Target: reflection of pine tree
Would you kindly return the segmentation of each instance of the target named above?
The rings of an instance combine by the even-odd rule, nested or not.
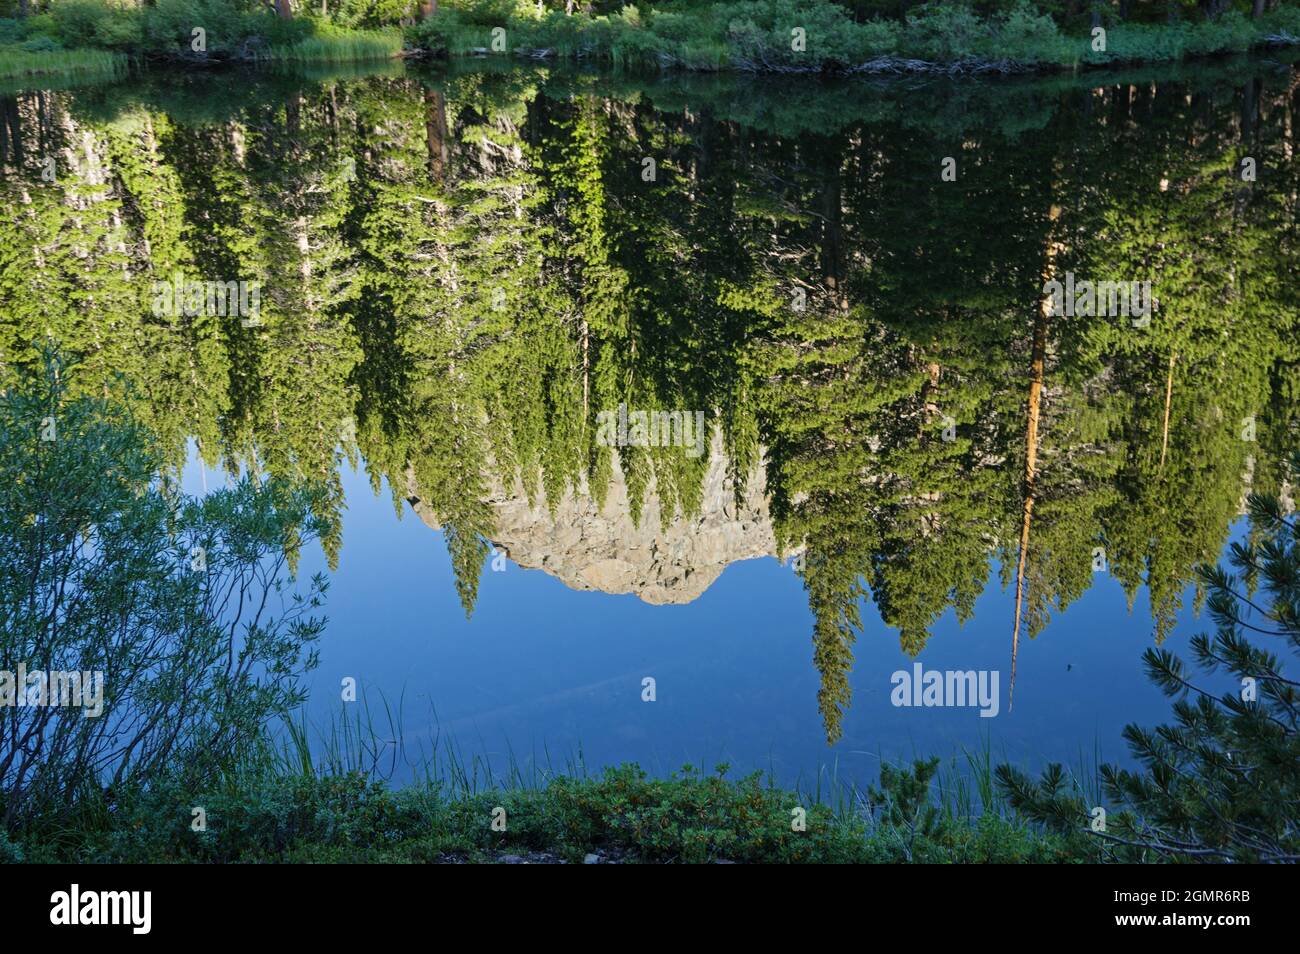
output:
[[[290,474],[318,482],[328,495],[328,511],[318,514],[330,527],[321,540],[333,563],[341,540],[342,489],[335,458],[344,426],[355,405],[347,382],[359,355],[346,308],[356,293],[354,255],[337,234],[350,206],[350,183],[326,144],[332,135],[329,113],[319,101],[310,105],[293,93],[284,104],[284,122],[249,138],[249,168],[264,198],[256,206],[267,272],[264,288],[263,328],[257,330],[257,366],[263,392],[256,412],[268,420],[258,445],[259,463],[275,476]]]
[[[1276,235],[1267,212],[1241,205],[1233,179],[1233,153],[1223,124],[1201,129],[1197,119],[1180,115],[1178,123],[1162,123],[1162,111],[1175,107],[1171,93],[1152,99],[1130,97],[1123,105],[1138,123],[1121,125],[1117,136],[1127,144],[1110,163],[1095,165],[1100,195],[1131,194],[1132,202],[1092,202],[1077,211],[1076,231],[1095,238],[1078,249],[1073,268],[1095,280],[1151,280],[1159,306],[1145,328],[1123,318],[1070,321],[1066,359],[1083,366],[1104,367],[1124,399],[1115,402],[1125,449],[1119,451],[1120,469],[1113,482],[1121,497],[1102,517],[1112,569],[1132,599],[1142,581],[1148,585],[1157,640],[1168,634],[1196,563],[1214,559],[1242,498],[1242,477],[1256,448],[1240,434],[1256,410],[1268,401],[1271,357],[1291,336],[1277,333],[1289,321],[1276,305]],[[1131,152],[1141,142],[1143,156]]]
[[[768,486],[772,488],[771,511],[780,548],[804,550],[802,575],[814,618],[814,660],[823,680],[818,700],[830,742],[838,738],[842,714],[849,704],[848,674],[852,664],[852,645],[861,626],[859,603],[879,539],[873,515],[882,491],[871,467],[873,434],[879,413],[890,405],[889,382],[875,377],[883,364],[878,341],[864,342],[859,316],[833,308],[828,312],[813,310],[788,316],[767,353],[764,374],[767,384],[761,396],[760,426],[767,445]]]
[[[326,482],[330,553],[338,549],[338,445],[364,455],[375,489],[387,478],[397,507],[417,495],[443,525],[467,611],[494,526],[487,498],[493,479],[550,506],[583,485],[601,501],[616,465],[624,472],[638,520],[646,493],[657,493],[665,520],[699,510],[705,461],[671,448],[606,448],[595,444],[595,413],[618,408],[708,410],[719,425],[736,497],[764,451],[775,529],[784,552],[802,549],[827,736],[838,736],[865,593],[910,653],[950,607],[965,620],[997,554],[1008,585],[1019,577],[1022,629],[1032,636],[1092,582],[1094,545],[1131,596],[1146,583],[1159,636],[1168,630],[1195,563],[1214,555],[1241,503],[1243,480],[1281,492],[1291,475],[1274,462],[1293,441],[1296,413],[1295,171],[1291,97],[1259,89],[1244,143],[1229,103],[1185,98],[1179,87],[1109,89],[1033,108],[1020,123],[948,114],[937,124],[877,103],[878,120],[848,128],[823,116],[766,115],[707,97],[680,110],[594,96],[576,79],[572,98],[545,97],[514,73],[425,88],[400,78],[316,87],[274,86],[223,115],[191,122],[148,106],[69,112],[65,95],[11,101],[0,225],[0,343],[16,365],[48,331],[71,355],[77,388],[109,390],[122,370],[177,464],[191,435],[208,461]],[[1156,279],[1161,306],[1147,329],[1108,319],[1053,317],[1036,340],[1034,318],[1053,203],[1062,268],[1096,280]],[[149,314],[148,286],[179,267],[199,278],[263,281],[263,325]],[[1227,175],[1246,147],[1263,159],[1261,179],[1247,188]],[[1034,479],[1025,493],[1031,386],[1038,379]],[[37,157],[48,147],[63,157],[60,184],[40,184]],[[940,190],[933,157],[958,155],[960,178]],[[712,108],[755,118],[752,125],[712,119]],[[640,179],[644,157],[657,159],[656,182]],[[1240,439],[1244,420],[1254,419],[1256,442]]]
[[[195,437],[208,463],[215,465],[220,441],[220,421],[228,402],[229,363],[223,344],[222,318],[208,315],[186,316],[178,310],[170,315],[152,315],[153,282],[170,283],[177,272],[197,280],[192,249],[193,232],[186,220],[186,205],[182,182],[168,149],[176,131],[166,115],[139,110],[119,116],[103,133],[112,166],[123,200],[123,218],[134,240],[133,267],[145,266],[135,279],[141,293],[143,338],[138,342],[139,358],[147,358],[148,372],[134,380],[151,382],[142,416],[174,456],[171,463],[179,467],[187,438]]]

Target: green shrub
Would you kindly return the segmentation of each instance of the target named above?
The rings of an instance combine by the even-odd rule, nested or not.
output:
[[[1072,42],[1061,36],[1054,20],[1048,15],[1035,13],[1031,4],[1020,2],[998,21],[996,34],[991,40],[1002,58],[1021,63],[1053,62],[1060,63],[1070,62],[1073,58]]]
[[[450,12],[455,12],[462,23],[489,27],[505,25],[510,20],[519,18],[521,14],[527,17],[527,12],[523,10],[512,0],[449,0],[444,8]]]
[[[58,51],[63,49],[62,45],[56,40],[47,36],[37,36],[22,42],[21,49],[27,52],[37,53]]]
[[[40,733],[44,746],[0,748],[0,788],[8,824],[73,812],[99,784],[121,787],[182,775],[201,785],[256,749],[266,720],[286,714],[306,697],[298,678],[317,662],[312,646],[325,624],[314,613],[328,584],[318,575],[301,594],[289,585],[290,540],[306,545],[319,535],[321,523],[311,515],[316,496],[281,484],[241,482],[198,499],[185,498],[161,484],[163,461],[154,437],[129,412],[102,399],[69,394],[67,377],[51,359],[42,374],[17,381],[0,398],[0,660],[38,660],[43,669],[98,672],[98,696],[83,718],[58,719],[52,706],[0,706],[0,734],[9,739]],[[276,594],[272,612],[257,608],[257,601]],[[202,573],[193,570],[195,552],[205,555]],[[66,610],[33,613],[32,607],[65,606]]]
[[[967,7],[930,3],[920,7],[907,17],[904,38],[905,53],[928,61],[949,62],[970,57],[976,48],[982,48],[989,35],[989,26]]]
[[[670,42],[682,44],[695,38],[698,32],[698,21],[692,17],[679,12],[669,11],[656,11],[650,19],[649,27],[654,34]]]
[[[25,853],[21,845],[16,844],[10,840],[5,830],[0,829],[0,864],[11,864],[22,863],[25,859]]]
[[[1300,5],[1292,4],[1282,4],[1267,12],[1261,22],[1261,26],[1266,35],[1289,36],[1293,38],[1300,38]]]
[[[935,1],[910,8],[903,19],[853,19],[849,5],[818,0],[731,0],[693,5],[597,5],[603,13],[566,16],[553,5],[540,17],[534,4],[510,0],[450,0],[432,19],[412,26],[407,35],[412,46],[456,55],[490,46],[490,28],[506,27],[509,49],[547,49],[554,55],[658,66],[667,63],[691,69],[820,70],[852,68],[884,56],[899,56],[942,65],[992,65],[1016,68],[1142,61],[1158,62],[1247,49],[1267,34],[1300,33],[1300,17],[1293,11],[1272,11],[1264,21],[1253,21],[1235,8],[1217,19],[1183,24],[1122,24],[1108,28],[1106,52],[1092,52],[1088,33],[1063,34],[1058,24],[1061,6],[1026,0],[977,0],[972,4]],[[803,30],[804,50],[794,49],[794,30]]]
[[[23,21],[24,37],[29,38],[40,36],[47,36],[53,39],[57,39],[57,28],[56,23],[52,15],[47,12],[30,16]]]
[[[1089,10],[1069,15],[1060,0],[933,0],[919,5],[907,0],[730,0],[628,4],[623,0],[595,0],[568,17],[560,0],[446,0],[432,18],[416,21],[416,0],[339,0],[323,15],[310,6],[298,17],[285,21],[254,0],[160,0],[147,6],[120,6],[110,0],[51,0],[47,11],[24,20],[0,19],[0,46],[33,41],[30,53],[87,48],[188,55],[194,27],[206,30],[207,52],[215,57],[262,56],[274,48],[281,58],[323,60],[376,58],[381,40],[303,45],[315,40],[341,39],[348,30],[372,30],[405,22],[406,43],[415,48],[456,55],[491,48],[493,27],[506,27],[508,50],[546,50],[557,56],[654,67],[674,65],[692,69],[848,70],[887,55],[946,65],[1028,67],[1168,61],[1247,50],[1267,37],[1300,39],[1300,8],[1286,4],[1251,20],[1245,0],[1213,19],[1197,16],[1173,24],[1150,16],[1140,4],[1125,23],[1108,14],[1106,51],[1091,50]],[[806,48],[793,49],[793,30],[802,30]],[[291,58],[282,51],[301,46]]]
[[[85,48],[96,47],[116,49],[128,49],[138,46],[141,38],[139,18],[134,10],[110,6],[100,0],[63,0],[50,6],[48,13],[52,20],[57,36],[66,48]]]
[[[242,13],[221,0],[158,0],[154,6],[145,8],[143,15],[143,36],[148,49],[164,52],[190,51],[193,29],[204,29],[207,53],[227,55],[238,51],[253,38],[269,43],[288,43],[304,39],[311,31],[310,21],[280,21],[270,12]]]
[[[22,42],[26,35],[26,29],[22,20],[10,18],[0,18],[0,45]]]
[[[329,4],[329,15],[332,22],[343,27],[355,29],[376,29],[382,27],[395,25],[416,15],[417,3],[413,0],[333,0]]]

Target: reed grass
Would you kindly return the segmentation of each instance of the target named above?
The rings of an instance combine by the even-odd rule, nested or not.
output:
[[[581,746],[557,760],[547,747],[522,759],[508,746],[504,767],[495,767],[490,759],[478,754],[468,754],[456,739],[440,728],[436,711],[429,712],[430,739],[418,741],[405,731],[405,697],[393,701],[380,692],[374,702],[369,693],[362,693],[356,702],[314,724],[302,713],[284,723],[283,730],[265,750],[267,758],[251,768],[271,776],[297,775],[334,776],[356,773],[378,780],[435,786],[455,797],[470,797],[492,790],[541,790],[557,778],[580,779],[590,777]],[[480,741],[480,752],[488,748]]]
[[[339,35],[326,35],[314,36],[288,46],[273,46],[261,58],[272,62],[298,64],[341,64],[392,59],[401,55],[403,44],[402,35],[396,30],[350,32]]]
[[[364,691],[356,701],[314,725],[301,713],[287,722],[267,750],[270,758],[256,769],[272,777],[296,774],[326,777],[357,773],[377,780],[435,787],[452,797],[467,798],[495,791],[541,791],[557,779],[584,780],[594,777],[580,747],[556,757],[547,747],[522,758],[508,745],[503,767],[480,754],[469,754],[461,743],[441,728],[436,711],[431,709],[427,722],[431,727],[428,740],[418,742],[405,730],[405,698],[392,702],[381,692],[374,700]],[[1005,752],[997,752],[987,734],[972,748],[963,747],[938,769],[931,801],[947,819],[971,825],[986,815],[1009,821],[1014,814],[998,791],[994,769],[1007,759]],[[799,775],[789,786],[805,804],[824,806],[838,819],[859,819],[869,813],[867,792],[856,780],[843,776],[838,758],[820,766],[812,779]],[[1090,804],[1103,804],[1099,774],[1102,759],[1098,741],[1090,754],[1081,750],[1067,774],[1074,791],[1084,796]],[[701,760],[690,768],[702,778],[719,768]],[[778,788],[778,773],[772,764],[763,775],[768,788]],[[478,752],[487,752],[488,746],[480,738]],[[886,761],[876,752],[877,762]]]
[[[952,763],[966,781],[968,797],[951,780],[918,804],[903,802],[904,817],[879,805],[842,777],[838,761],[818,771],[810,785],[779,786],[774,771],[727,779],[730,766],[685,766],[667,776],[626,765],[590,774],[580,748],[557,760],[547,748],[524,758],[508,747],[502,764],[466,752],[436,725],[425,737],[404,731],[405,698],[362,697],[313,724],[300,710],[284,727],[264,732],[217,776],[192,787],[182,774],[118,793],[90,784],[67,813],[57,813],[6,840],[0,831],[0,860],[153,862],[370,862],[489,861],[530,851],[577,862],[593,851],[632,861],[705,862],[719,859],[746,862],[1056,862],[1090,857],[1079,839],[1064,840],[1001,811],[977,813],[973,805],[993,805],[993,756],[989,742]],[[191,828],[190,805],[205,806],[208,830],[199,838]],[[508,813],[509,828],[491,829],[486,820],[500,810]],[[792,805],[806,811],[806,829],[791,828]],[[937,810],[940,823],[916,825],[915,820]],[[396,772],[407,776],[393,788],[386,783]]]
[[[33,52],[17,49],[0,49],[0,79],[9,79],[28,76],[47,76],[56,75],[115,78],[125,73],[128,65],[128,58],[123,54],[97,50],[78,50]]]

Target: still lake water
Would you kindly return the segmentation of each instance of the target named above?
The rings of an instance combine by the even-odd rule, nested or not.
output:
[[[326,536],[303,555],[302,571],[331,573],[327,629],[308,707],[317,726],[338,716],[342,681],[354,678],[386,734],[383,701],[398,709],[406,758],[448,743],[495,768],[636,762],[658,773],[689,763],[773,771],[782,782],[873,781],[879,761],[980,748],[1028,765],[1123,760],[1122,726],[1164,720],[1169,703],[1144,677],[1141,653],[1158,643],[1182,655],[1197,631],[1195,569],[1247,532],[1245,493],[1290,490],[1282,460],[1298,434],[1296,70],[1285,63],[1254,61],[1102,78],[951,84],[933,82],[765,83],[739,77],[654,79],[487,65],[445,73],[147,76],[104,87],[13,91],[3,98],[0,334],[7,366],[30,369],[41,340],[77,357],[76,386],[128,400],[167,442],[186,489],[199,494],[238,471],[324,483]],[[997,708],[894,706],[892,674],[925,668],[997,673]],[[1151,282],[1151,314],[1045,308],[1043,283]],[[257,288],[251,314],[160,308],[158,295],[178,282]],[[668,413],[677,429],[637,437],[638,412]],[[402,754],[382,766],[406,778]]]

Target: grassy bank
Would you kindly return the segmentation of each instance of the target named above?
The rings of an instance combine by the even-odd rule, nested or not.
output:
[[[28,16],[0,18],[0,79],[28,75],[67,74],[106,62],[120,70],[127,58],[172,60],[193,66],[235,61],[314,63],[374,62],[409,52],[439,56],[491,55],[577,60],[640,68],[781,73],[1016,72],[1179,61],[1300,42],[1300,7],[1286,0],[1252,18],[1246,0],[1236,0],[1214,18],[1173,6],[1153,21],[1120,21],[1111,10],[1098,15],[1105,37],[1093,35],[1091,15],[1064,14],[1054,6],[1029,0],[977,0],[970,4],[936,0],[921,4],[880,0],[675,0],[629,4],[604,0],[579,5],[553,0],[446,0],[422,20],[413,0],[368,5],[354,2],[301,6],[285,17],[249,0],[160,0],[145,6],[128,0],[37,0]]]
[[[567,14],[503,0],[457,0],[409,30],[409,41],[419,49],[442,55],[515,55],[536,58],[582,59],[618,65],[708,71],[733,70],[776,73],[1001,72],[1072,69],[1136,63],[1174,62],[1300,41],[1300,9],[1281,6],[1254,20],[1233,9],[1216,19],[1184,23],[1119,23],[1104,28],[1104,37],[1064,31],[1052,17],[1024,3],[985,17],[962,5],[926,4],[901,18],[856,20],[846,7],[820,0],[739,0],[701,4],[629,5],[607,15]]]
[[[407,749],[400,706],[362,698],[357,705],[311,728],[302,716],[284,721],[281,732],[256,731],[204,781],[184,764],[147,781],[118,787],[82,786],[62,809],[34,813],[7,835],[0,824],[0,863],[580,863],[592,861],[630,863],[1092,863],[1108,860],[1103,847],[1076,825],[1064,829],[1019,815],[999,788],[997,759],[988,740],[941,763],[938,758],[882,767],[877,784],[862,789],[824,773],[813,784],[782,787],[758,772],[733,778],[729,766],[686,766],[667,777],[653,777],[633,763],[589,773],[579,754],[552,765],[549,755],[494,768],[439,733],[433,751]],[[1094,804],[1098,766],[1083,761],[1062,775],[1061,793]],[[413,782],[391,787],[384,779],[400,768]],[[0,789],[0,819],[5,815],[5,793]]]
[[[349,63],[386,60],[402,55],[403,36],[395,27],[360,29],[340,25],[317,17],[279,18],[264,8],[244,9],[228,0],[162,0],[150,6],[118,5],[99,0],[57,0],[40,13],[22,18],[0,18],[0,79],[32,75],[70,75],[94,72],[121,73],[131,61],[162,60],[202,66],[231,62]]]
[[[122,54],[98,50],[82,50],[34,52],[20,48],[0,48],[0,79],[34,76],[73,76],[113,78],[125,73],[129,59]]]
[[[393,791],[357,772],[320,777],[312,774],[233,779],[227,786],[194,794],[166,787],[82,805],[76,821],[0,838],[0,862],[364,862],[429,863],[520,860],[579,863],[594,854],[604,861],[663,863],[1062,862],[1097,860],[1097,851],[1080,836],[1058,836],[992,812],[968,820],[916,800],[916,776],[910,769],[881,793],[877,803],[832,808],[790,791],[767,786],[756,775],[738,780],[686,771],[668,779],[653,779],[634,766],[623,766],[591,779],[555,778],[543,787],[506,787],[473,792],[457,785],[418,784]],[[202,809],[203,830],[195,830],[196,809]]]
[[[257,58],[286,63],[324,64],[341,64],[380,61],[394,58],[402,54],[403,42],[401,34],[393,29],[384,31],[351,32],[336,36],[313,36],[292,44],[268,47],[266,52]]]

